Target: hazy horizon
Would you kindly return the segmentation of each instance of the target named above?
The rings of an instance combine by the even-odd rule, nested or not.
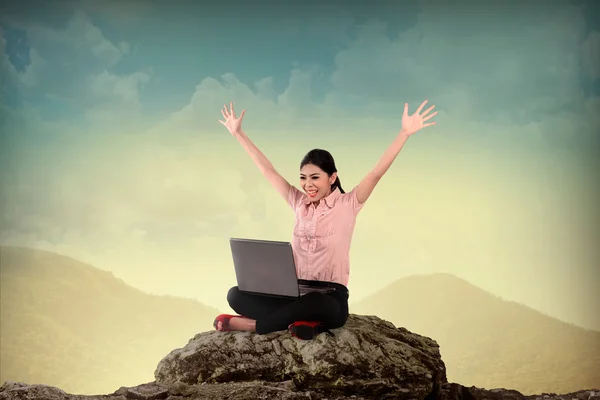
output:
[[[106,270],[144,292],[193,298],[226,312],[226,291],[236,283],[227,239],[232,236],[290,241],[294,219],[292,212],[260,174],[234,138],[217,122],[223,103],[234,101],[238,112],[246,108],[244,130],[288,181],[297,185],[300,158],[311,148],[327,148],[334,155],[343,187],[349,191],[372,168],[398,132],[404,101],[412,113],[425,98],[439,110],[436,126],[413,135],[358,217],[351,253],[350,302],[354,304],[404,276],[442,272],[455,275],[491,293],[584,328],[600,331],[600,260],[598,256],[600,184],[597,178],[600,123],[599,78],[600,17],[590,0],[575,6],[568,0],[496,3],[463,1],[450,8],[439,0],[408,1],[401,6],[382,1],[368,6],[308,5],[304,12],[291,3],[249,5],[235,2],[203,9],[187,2],[176,10],[162,3],[142,0],[126,3],[69,0],[50,6],[25,2],[0,6],[0,244],[50,250]]]
[[[534,312],[538,312],[543,315],[569,325],[589,331],[600,333],[600,331],[592,328],[587,328],[561,319],[542,310],[538,310],[528,305],[509,299],[503,297],[479,287],[469,280],[454,274],[443,272],[435,272],[431,273],[415,273],[401,277],[396,280],[386,283],[373,292],[367,294],[361,298],[350,300],[351,314],[356,310],[352,310],[353,306],[358,305],[375,297],[389,289],[405,279],[416,278],[423,278],[441,276],[453,277],[462,280],[471,285],[475,288],[480,289],[498,299],[526,307]],[[172,296],[183,300],[187,299],[197,301],[202,305],[216,308],[217,306],[204,302],[198,298],[181,296],[171,293],[157,293],[147,292],[140,288],[135,286],[116,275],[111,271],[86,263],[89,267],[105,272],[110,272],[114,277],[132,288],[140,291],[141,293],[149,295],[163,295]],[[3,248],[10,247],[27,250],[34,250],[49,251],[41,248],[30,248],[15,246],[4,246],[0,245],[0,252]],[[82,262],[65,254],[50,252],[50,254],[54,254],[72,259],[76,262]],[[218,309],[220,312],[231,311],[227,304],[224,308]],[[374,309],[371,314],[378,315]],[[199,331],[202,331],[203,327],[199,326]],[[212,326],[206,328],[212,330]]]

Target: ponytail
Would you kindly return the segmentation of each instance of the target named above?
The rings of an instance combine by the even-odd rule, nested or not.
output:
[[[345,193],[345,192],[342,187],[341,184],[339,177],[340,176],[336,176],[336,178],[335,182],[331,185],[331,189],[332,191],[337,187],[342,194]]]

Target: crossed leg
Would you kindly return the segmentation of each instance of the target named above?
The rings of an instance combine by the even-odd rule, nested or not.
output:
[[[285,330],[291,323],[302,320],[324,322],[329,329],[333,329],[343,326],[348,316],[347,297],[340,293],[327,294],[315,292],[307,294],[297,299],[288,299],[250,294],[239,291],[238,287],[232,287],[229,291],[227,297],[230,307],[236,312],[245,317],[232,317],[229,322],[229,330],[235,330],[254,331],[260,334],[264,334],[276,331]],[[217,325],[218,330],[223,329],[220,321]]]

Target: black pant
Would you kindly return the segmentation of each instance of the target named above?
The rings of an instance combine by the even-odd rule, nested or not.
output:
[[[341,327],[346,323],[348,316],[348,303],[349,293],[346,287],[336,283],[300,280],[301,283],[317,287],[327,286],[336,290],[327,293],[313,292],[308,293],[298,298],[289,299],[242,292],[236,286],[231,288],[226,296],[230,306],[235,312],[243,316],[256,320],[256,333],[265,334],[277,331],[286,330],[291,323],[298,321],[316,321],[324,323],[329,330]]]

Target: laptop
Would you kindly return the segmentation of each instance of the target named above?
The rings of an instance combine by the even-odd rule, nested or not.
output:
[[[239,290],[244,292],[279,297],[296,298],[300,297],[300,293],[291,243],[285,242],[236,238],[230,238],[230,244],[237,281]]]
[[[239,290],[243,292],[281,298],[297,298],[311,291],[323,291],[300,284],[299,285],[291,243],[287,242],[237,238],[230,238],[230,244],[237,281]]]

